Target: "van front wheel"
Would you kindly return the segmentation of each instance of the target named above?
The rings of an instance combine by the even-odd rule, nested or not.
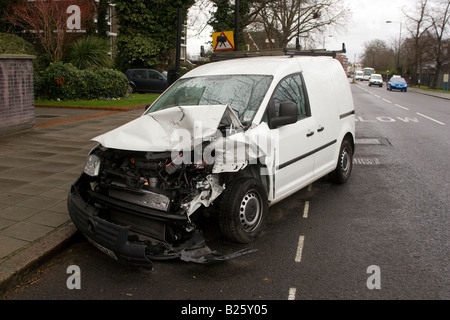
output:
[[[219,210],[219,225],[223,235],[233,242],[244,243],[249,243],[255,240],[261,233],[265,226],[268,212],[268,203],[267,194],[262,184],[258,179],[247,177],[239,177],[231,182],[226,188],[221,196],[222,198]]]
[[[353,148],[350,142],[346,138],[342,143],[340,150],[336,169],[332,172],[329,175],[330,180],[335,183],[341,184],[346,183],[349,178],[350,177],[353,165]]]

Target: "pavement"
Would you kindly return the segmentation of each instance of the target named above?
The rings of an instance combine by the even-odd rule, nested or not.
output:
[[[145,109],[141,106],[136,108],[108,109],[85,109],[64,107],[36,107],[35,126],[31,129],[0,136],[0,300],[6,292],[15,288],[24,277],[67,246],[78,232],[70,219],[67,208],[67,197],[71,185],[82,172],[87,155],[96,143],[89,140],[94,137],[117,127],[140,116]],[[432,95],[450,100],[450,94],[428,92],[418,89],[410,88],[410,92]]]
[[[144,107],[140,106],[136,109],[92,110],[73,108],[35,108],[35,126],[31,129],[0,136],[0,299],[9,290],[15,287],[25,276],[67,245],[77,232],[70,219],[67,208],[67,197],[71,185],[81,173],[88,153],[97,144],[90,139],[136,118],[143,113]]]

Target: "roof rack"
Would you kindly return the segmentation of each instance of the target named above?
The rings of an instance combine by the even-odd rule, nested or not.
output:
[[[216,60],[225,60],[239,58],[251,57],[262,56],[281,56],[285,55],[285,50],[281,49],[263,49],[265,50],[249,51],[231,51],[217,52],[213,54],[211,58],[213,61]]]
[[[337,54],[346,53],[345,43],[343,43],[341,50],[328,51],[325,49],[301,50],[291,49],[269,49],[254,51],[226,51],[218,53],[214,53],[211,58],[214,61],[225,60],[239,58],[261,56],[281,56],[286,55],[293,56],[297,55],[306,56],[330,56],[336,58]]]
[[[302,50],[289,50],[285,49],[285,54],[288,55],[292,56],[296,55],[309,56],[330,56],[334,58],[336,58],[337,54],[344,53],[346,53],[346,50],[345,43],[342,43],[342,48],[341,50],[327,51],[326,49],[310,50],[300,51]]]

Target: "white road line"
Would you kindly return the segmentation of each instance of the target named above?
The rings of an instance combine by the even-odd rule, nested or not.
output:
[[[297,249],[295,260],[295,262],[301,262],[303,246],[304,244],[304,236],[299,236],[299,239]]]
[[[305,201],[303,216],[303,218],[308,218],[309,205],[309,201]]]
[[[288,300],[295,300],[296,290],[296,288],[290,288],[289,291]]]
[[[392,103],[392,102],[383,98],[382,100],[388,103]]]
[[[381,98],[379,95],[375,94],[373,95],[376,96],[374,97]]]
[[[395,106],[396,106],[403,109],[408,110],[409,110],[409,108],[402,106],[398,104],[395,104]]]
[[[417,112],[417,114],[421,116],[437,123],[443,125],[444,125],[446,124],[439,121],[427,116]]]

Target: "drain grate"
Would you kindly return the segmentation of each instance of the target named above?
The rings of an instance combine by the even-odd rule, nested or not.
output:
[[[377,158],[354,158],[353,160],[353,164],[360,165],[380,165],[381,163],[381,161]]]
[[[61,115],[44,114],[43,114],[39,115],[36,115],[36,118],[41,118],[48,119],[61,117]]]
[[[362,138],[360,139],[356,139],[356,144],[362,144],[373,145],[377,145],[381,144],[380,140],[375,138]]]

